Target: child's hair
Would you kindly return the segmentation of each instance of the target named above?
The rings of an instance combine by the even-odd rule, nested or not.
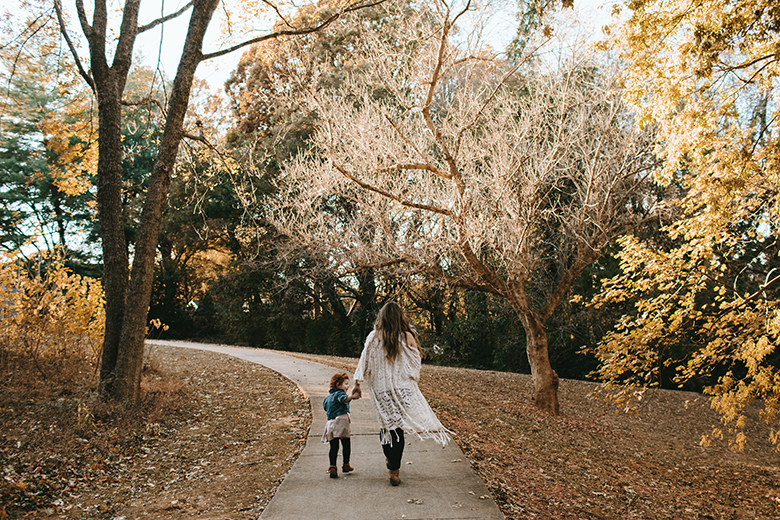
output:
[[[340,386],[344,380],[349,379],[349,374],[342,372],[340,372],[333,375],[330,382],[330,389],[334,389]]]

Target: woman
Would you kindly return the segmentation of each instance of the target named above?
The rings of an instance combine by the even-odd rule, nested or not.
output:
[[[450,432],[442,426],[418,388],[421,365],[421,354],[416,332],[397,303],[389,302],[381,308],[374,325],[374,329],[367,338],[354,376],[355,384],[354,393],[361,395],[360,383],[364,381],[371,392],[372,401],[380,426],[380,439],[386,458],[392,486],[401,484],[399,473],[404,446],[404,432],[412,432],[422,439],[431,438],[443,446],[447,444]]]

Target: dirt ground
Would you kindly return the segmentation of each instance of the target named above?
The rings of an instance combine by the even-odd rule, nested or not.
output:
[[[45,392],[19,399],[4,392],[0,395],[0,420],[3,424],[0,436],[0,518],[136,519],[141,518],[257,519],[303,447],[312,417],[309,402],[292,382],[263,367],[215,353],[151,346],[143,376],[144,404],[127,420],[112,422],[111,417],[117,416],[81,395],[48,396]]]
[[[0,518],[134,519],[141,518],[257,519],[303,447],[311,418],[309,404],[292,383],[261,367],[220,354],[167,347],[153,347],[144,374],[144,404],[131,418],[120,421],[86,393],[55,395],[41,390],[19,397],[9,385],[0,385]],[[587,382],[561,381],[562,416],[553,417],[537,412],[530,401],[530,376],[425,365],[422,376],[422,390],[488,486],[507,519],[780,519],[780,456],[767,441],[768,428],[749,430],[750,441],[744,452],[733,452],[723,445],[701,447],[698,440],[718,422],[704,398],[692,393],[658,391],[644,404],[640,417],[616,412],[613,406],[587,397],[597,386]],[[302,356],[352,370],[356,359]]]

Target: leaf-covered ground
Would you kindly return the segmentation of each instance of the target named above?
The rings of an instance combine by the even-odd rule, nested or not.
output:
[[[310,407],[290,382],[264,368],[220,354],[167,347],[154,347],[144,376],[145,404],[130,420],[110,422],[115,415],[77,392],[57,396],[39,390],[20,397],[9,384],[0,386],[0,518],[134,519],[139,517],[221,519],[258,518],[304,444],[310,421]],[[701,395],[658,391],[644,405],[640,417],[618,413],[609,405],[586,397],[596,387],[590,383],[570,381],[561,382],[562,417],[551,417],[535,411],[530,400],[530,377],[524,375],[424,366],[421,388],[492,492],[507,519],[699,519],[780,519],[780,457],[766,441],[767,431],[753,431],[746,451],[734,453],[724,446],[699,447],[699,440],[718,421]],[[351,370],[357,360],[317,356],[302,356]]]
[[[563,380],[559,391],[562,415],[554,417],[536,411],[531,400],[531,380],[529,375],[428,366],[423,367],[420,387],[444,424],[458,434],[456,440],[493,494],[507,519],[776,519],[780,518],[780,456],[767,441],[769,428],[756,428],[748,432],[751,441],[743,452],[733,452],[724,445],[700,447],[701,436],[717,425],[717,418],[702,395],[684,392],[656,391],[645,400],[639,416],[616,412],[614,406],[589,397],[598,387],[593,383]],[[355,368],[355,359],[304,356],[347,369]]]
[[[0,384],[0,518],[136,519],[145,516],[152,518],[257,519],[304,445],[311,418],[309,402],[293,383],[268,369],[221,354],[166,347],[151,347],[143,380],[144,404],[127,418],[120,420],[118,411],[105,410],[80,391],[56,395],[41,389],[22,397],[14,391],[19,389]]]

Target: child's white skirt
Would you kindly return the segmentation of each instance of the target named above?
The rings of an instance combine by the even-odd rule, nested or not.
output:
[[[335,438],[350,438],[350,418],[348,412],[337,417],[327,421],[324,433],[322,439],[323,443],[328,443]]]

